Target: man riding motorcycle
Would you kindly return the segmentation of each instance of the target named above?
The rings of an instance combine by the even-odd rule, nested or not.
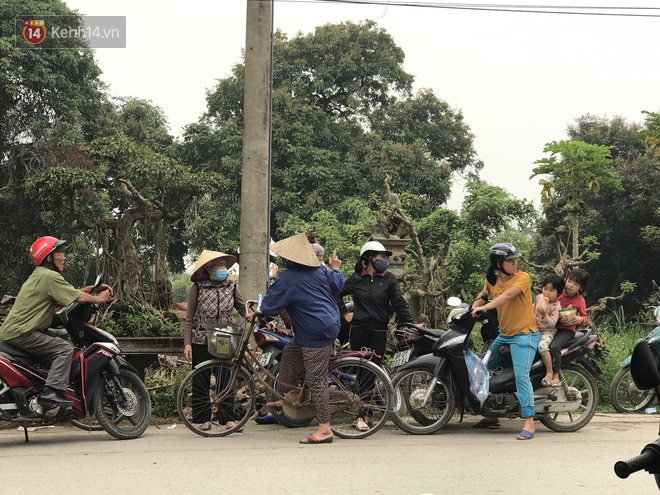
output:
[[[36,268],[23,285],[9,314],[0,328],[0,340],[20,349],[52,362],[47,378],[46,384],[40,395],[40,402],[54,406],[69,406],[73,404],[64,397],[63,393],[67,388],[74,349],[71,343],[61,338],[48,335],[44,333],[50,325],[57,305],[66,306],[75,301],[81,303],[105,303],[111,299],[113,292],[109,286],[104,284],[98,288],[99,293],[95,295],[91,294],[93,285],[77,290],[62,277],[65,257],[62,251],[65,241],[49,236],[38,238],[31,246],[30,257]]]

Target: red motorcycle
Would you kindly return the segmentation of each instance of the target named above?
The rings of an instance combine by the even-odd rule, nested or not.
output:
[[[48,369],[36,356],[0,341],[0,420],[10,422],[24,427],[26,441],[29,441],[27,427],[39,426],[70,422],[79,427],[87,429],[83,420],[94,420],[97,424],[90,423],[88,429],[102,429],[117,439],[131,439],[139,437],[147,428],[151,414],[151,404],[147,389],[134,368],[120,354],[118,343],[113,335],[89,323],[96,309],[91,303],[80,304],[75,302],[56,311],[54,321],[64,326],[75,348],[68,388],[63,394],[74,405],[66,407],[39,402],[39,394],[45,385]],[[100,275],[96,281],[95,287],[100,286]]]

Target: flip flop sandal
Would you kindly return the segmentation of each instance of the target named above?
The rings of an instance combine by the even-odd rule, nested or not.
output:
[[[472,426],[472,428],[483,429],[489,428],[490,429],[496,429],[500,427],[502,425],[498,422],[500,421],[494,422],[489,421],[485,418],[484,418]]]
[[[548,380],[545,378],[543,378],[541,382],[543,386],[548,387],[552,387],[552,382]]]
[[[532,433],[527,430],[523,429],[517,436],[517,440],[523,440],[521,441],[530,440],[534,437],[534,433]]]
[[[558,381],[554,381],[550,382],[550,386],[553,387],[558,388],[556,387],[561,387],[562,385],[560,380],[556,380]]]
[[[310,435],[304,439],[299,441],[300,444],[315,444],[332,443],[334,438],[335,437],[330,437],[323,440],[318,440],[314,435]]]
[[[353,424],[354,427],[358,429],[358,431],[369,431],[370,427],[369,426],[364,420],[360,419],[357,419]]]
[[[255,420],[256,423],[261,425],[276,424],[278,423],[277,419],[267,414],[265,415],[260,417],[256,417]]]

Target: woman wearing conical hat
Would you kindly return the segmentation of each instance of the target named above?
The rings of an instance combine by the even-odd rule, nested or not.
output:
[[[191,277],[193,284],[188,295],[184,334],[184,357],[195,366],[200,363],[215,358],[207,349],[207,330],[204,325],[207,319],[224,319],[230,322],[234,307],[242,317],[246,317],[246,306],[237,286],[228,276],[228,270],[236,261],[236,257],[230,254],[214,251],[204,250],[194,268]],[[213,426],[231,428],[235,425],[231,414],[232,404],[219,407],[218,416],[212,420],[208,393],[210,376],[200,378],[200,383],[193,384],[192,412],[193,416],[192,422],[201,424],[200,429],[209,431]],[[229,380],[229,370],[226,376],[222,376],[221,380]]]
[[[340,270],[341,262],[334,251],[329,261],[330,270],[322,265],[305,234],[299,234],[271,245],[271,250],[282,258],[285,269],[271,286],[262,300],[261,311],[267,315],[276,315],[283,309],[287,310],[292,320],[295,336],[283,351],[277,387],[278,392],[283,395],[290,390],[281,383],[298,384],[304,376],[309,387],[319,422],[318,430],[299,442],[304,444],[329,443],[334,439],[330,424],[329,395],[327,380],[329,361],[335,340],[340,330],[338,308],[335,300],[346,281]],[[281,401],[266,404],[274,409],[282,406]]]

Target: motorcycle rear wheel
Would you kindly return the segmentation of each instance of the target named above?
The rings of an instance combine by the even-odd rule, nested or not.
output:
[[[537,416],[540,422],[548,428],[554,431],[561,432],[572,432],[577,431],[587,425],[596,411],[598,403],[598,390],[594,378],[581,366],[572,363],[562,367],[562,372],[567,385],[578,389],[582,397],[582,401],[578,410],[571,412],[546,412]]]
[[[137,438],[145,431],[149,424],[151,416],[151,404],[149,394],[142,380],[132,371],[125,369],[121,369],[118,375],[107,374],[102,377],[102,389],[97,392],[94,398],[95,408],[95,417],[101,427],[112,436],[121,440]],[[122,401],[118,384],[121,388],[126,401]]]
[[[236,368],[231,362],[218,360],[194,369],[184,378],[177,395],[177,407],[180,418],[187,428],[200,436],[211,437],[222,437],[241,430],[254,412],[256,394],[252,377],[248,370],[243,367]],[[231,390],[227,391],[232,371],[236,374]],[[227,429],[226,423],[232,420],[227,418],[233,418],[234,426]],[[221,401],[211,400],[218,396],[224,396]],[[193,400],[195,400],[195,413],[193,414]]]
[[[411,434],[431,434],[443,428],[452,418],[456,405],[456,398],[445,378],[436,376],[426,368],[418,367],[409,369],[395,375],[393,385],[396,394],[401,397],[401,402],[395,410],[392,416],[394,423],[405,432]],[[428,387],[434,380],[436,383],[429,400],[425,406],[418,405]]]
[[[630,366],[622,368],[615,376],[610,387],[610,401],[615,410],[621,413],[629,413],[641,411],[648,407],[654,400],[654,390],[640,390],[635,386],[630,373]]]

